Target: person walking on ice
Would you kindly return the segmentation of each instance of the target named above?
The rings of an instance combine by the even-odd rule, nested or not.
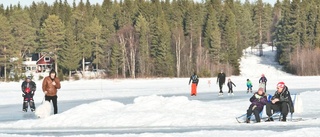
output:
[[[252,94],[252,86],[253,88],[252,83],[248,78],[247,80],[247,84],[246,82],[247,88],[247,93],[251,92]]]
[[[189,86],[192,81],[191,90],[191,96],[196,96],[197,94],[197,86],[199,81],[199,77],[195,74],[197,73],[195,71],[194,74],[190,77],[189,84]]]
[[[220,88],[219,95],[223,95],[223,91],[222,90],[224,83],[225,85],[226,75],[223,71],[222,69],[221,71],[218,75],[217,80],[217,84],[219,84],[219,90]]]
[[[264,88],[264,89],[266,93],[266,89],[267,79],[264,74],[262,74],[260,79],[259,80],[259,86],[263,88]]]
[[[228,78],[228,80],[227,85],[229,90],[228,91],[228,95],[231,95],[229,94],[234,95],[233,92],[233,86],[237,87],[236,86],[233,82],[232,82],[230,78]]]

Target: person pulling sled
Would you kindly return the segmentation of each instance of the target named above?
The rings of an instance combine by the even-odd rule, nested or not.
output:
[[[35,82],[32,81],[30,76],[28,76],[22,84],[21,87],[23,99],[23,111],[27,113],[28,107],[29,106],[32,112],[36,110],[35,105],[33,97],[36,90],[36,86]]]

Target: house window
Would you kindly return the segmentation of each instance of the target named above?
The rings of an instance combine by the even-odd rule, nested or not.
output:
[[[50,62],[50,57],[45,57],[44,60],[46,62]]]
[[[32,61],[32,58],[26,58],[26,61]]]

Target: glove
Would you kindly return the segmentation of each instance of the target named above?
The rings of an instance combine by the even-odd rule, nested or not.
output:
[[[22,97],[25,97],[25,93],[22,93]]]

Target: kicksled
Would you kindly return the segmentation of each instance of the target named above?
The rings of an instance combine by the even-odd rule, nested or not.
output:
[[[295,110],[295,113],[301,113],[303,111],[302,106],[302,102],[300,98],[299,94],[295,94],[290,96],[292,97]],[[288,119],[287,121],[297,122],[300,121],[304,121],[310,119],[310,118],[293,117],[293,113],[289,113],[288,115]],[[235,118],[238,123],[246,123],[247,118],[247,114],[243,114],[243,115],[236,117]],[[271,116],[274,120],[275,121],[280,121],[281,119],[281,112],[274,112],[272,116]],[[260,114],[261,122],[267,121],[266,120],[269,118],[266,116],[262,114],[266,114],[265,107],[264,105],[263,112],[262,110]],[[250,119],[250,123],[254,123],[256,122],[255,117],[256,116],[252,115],[248,118]],[[268,100],[273,96],[269,94],[268,96]],[[311,119],[313,119],[312,117]]]

